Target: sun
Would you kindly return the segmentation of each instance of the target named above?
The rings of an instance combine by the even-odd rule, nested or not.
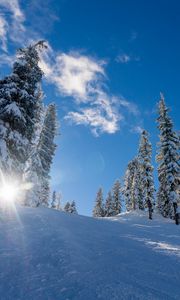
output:
[[[1,187],[0,188],[0,197],[3,201],[10,202],[14,202],[16,199],[18,192],[18,190],[17,185],[16,185],[12,183],[3,183]]]

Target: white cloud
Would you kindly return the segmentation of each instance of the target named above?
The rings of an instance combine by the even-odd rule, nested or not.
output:
[[[49,54],[43,54],[43,56],[40,65],[49,81],[55,84],[58,90],[65,95],[72,96],[77,100],[84,102],[88,101],[89,97],[94,86],[99,79],[99,77],[104,75],[103,64],[105,63],[102,61],[96,61],[86,56],[82,55],[78,53],[72,53],[68,54],[62,53],[55,56],[55,60],[53,64],[50,58],[52,51],[50,48]]]
[[[8,39],[9,39],[14,42],[20,42],[25,39],[25,28],[23,24],[25,20],[25,16],[20,8],[18,0],[9,0],[11,1],[4,0],[0,0],[0,5],[2,13],[0,17],[0,36],[2,40],[2,49],[3,51],[7,51],[7,43]]]
[[[102,82],[105,77],[105,74],[103,66],[106,62],[102,61],[98,61],[87,56],[76,53],[64,54],[66,53],[57,54],[54,64],[52,62],[51,57],[54,56],[51,47],[48,53],[43,54],[42,60],[40,64],[47,78],[51,83],[55,84],[60,93],[66,96],[72,96],[78,105],[77,110],[79,111],[73,112],[69,112],[65,118],[65,119],[70,120],[77,124],[89,125],[92,129],[93,133],[97,135],[102,132],[113,133],[118,130],[118,122],[120,118],[120,115],[113,105],[111,99],[106,92],[104,92],[101,86]],[[83,108],[79,106],[80,102],[82,104],[86,104],[86,107]]]
[[[59,20],[59,19],[54,12],[54,8],[50,5],[49,1],[43,1],[45,2],[35,0],[25,1],[23,9],[21,8],[20,3],[23,1],[17,0],[0,0],[0,28],[1,50],[8,52],[9,42],[13,42],[16,45],[21,47],[41,39],[48,34],[49,34],[52,28],[53,24]],[[28,25],[25,23],[26,19],[26,12],[28,12]],[[25,3],[29,1],[31,3]],[[45,30],[46,27],[49,30]]]
[[[120,63],[125,64],[131,61],[131,59],[130,55],[123,53],[125,54],[118,55],[116,58],[116,62]]]
[[[55,85],[60,93],[65,96],[71,96],[75,100],[76,106],[76,111],[70,111],[65,117],[66,120],[70,120],[76,124],[90,126],[91,130],[96,136],[102,133],[107,133],[111,134],[114,133],[120,129],[120,122],[123,118],[123,109],[134,115],[138,115],[138,110],[135,104],[126,100],[122,97],[119,97],[112,95],[107,91],[105,83],[106,76],[104,68],[105,62],[93,59],[91,57],[83,55],[79,53],[55,53],[50,46],[48,51],[43,53],[42,54],[40,66],[43,70],[48,81]]]
[[[91,127],[91,131],[97,136],[98,136],[102,133],[107,133],[112,134],[119,130],[119,121],[123,119],[123,117],[116,106],[113,106],[113,102],[111,97],[107,94],[101,90],[98,90],[94,96],[95,97],[87,108],[82,108],[77,112],[69,112],[65,119],[70,120],[77,124],[78,125],[84,125],[89,126]]]
[[[80,112],[69,112],[67,116],[65,117],[68,121],[69,118],[71,120],[78,125],[87,125],[91,127],[92,128],[92,132],[97,136],[101,133],[105,132],[111,134],[116,132],[119,129],[118,122],[119,119],[117,114],[112,114],[112,117],[106,116],[106,112],[104,112],[104,110],[99,107],[96,108],[91,108],[81,109]]]
[[[56,81],[59,88],[64,94],[69,95],[74,95],[81,100],[88,98],[89,94],[89,91],[91,87],[98,78],[98,74],[103,74],[103,70],[100,64],[97,63],[91,59],[85,56],[77,56],[64,54],[60,54],[62,55],[57,56],[56,62],[58,67],[58,76],[56,77]]]
[[[12,66],[15,59],[15,56],[11,56],[6,53],[4,53],[0,55],[0,65],[7,65]]]
[[[105,74],[103,67],[105,63],[104,61],[98,61],[86,56],[76,53],[65,54],[65,53],[58,54],[53,66],[50,59],[52,52],[50,48],[49,57],[47,55],[42,59],[41,66],[48,80],[56,85],[61,94],[71,96],[74,98],[76,103],[78,103],[77,112],[69,112],[65,119],[70,120],[77,124],[89,125],[92,129],[93,133],[97,135],[102,132],[113,133],[118,130],[118,122],[120,118],[120,115],[113,105],[111,98],[101,87]],[[80,102],[87,105],[83,108],[79,106]]]
[[[0,16],[0,37],[3,51],[5,51],[6,53],[7,49],[7,38],[8,24],[5,19],[1,14]]]
[[[3,6],[12,12],[13,14],[14,19],[15,19],[20,22],[24,21],[24,15],[21,9],[20,8],[18,0],[8,0],[10,1],[4,0],[0,0],[0,5]]]
[[[119,54],[115,59],[115,60],[117,63],[126,64],[133,61],[135,62],[139,62],[140,61],[140,57],[139,56],[129,55],[125,53],[121,54]]]
[[[138,108],[137,105],[132,102],[130,102],[126,100],[122,97],[118,99],[119,103],[119,105],[124,107],[127,108],[128,111],[136,116],[140,115],[138,114],[140,113]]]

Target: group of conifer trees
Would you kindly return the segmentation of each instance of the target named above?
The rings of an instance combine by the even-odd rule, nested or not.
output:
[[[78,214],[75,201],[69,202],[68,200],[64,206],[64,207],[62,206],[61,201],[61,195],[55,191],[53,191],[52,198],[52,200],[50,204],[49,203],[49,207],[54,209],[70,213],[74,214]]]
[[[121,189],[120,181],[118,180],[116,180],[111,190],[109,191],[107,196],[105,202],[104,201],[102,188],[99,188],[96,199],[95,205],[93,211],[93,216],[96,217],[107,217],[114,216],[120,213],[122,209]]]
[[[56,147],[54,141],[57,131],[57,125],[56,106],[52,103],[47,106],[43,105],[43,93],[41,89],[41,84],[43,73],[39,66],[39,51],[46,47],[45,41],[38,41],[40,42],[18,50],[15,63],[14,62],[11,74],[0,81],[0,164],[1,174],[7,181],[13,178],[21,182],[26,182],[30,183],[31,189],[27,192],[23,202],[24,205],[31,206],[48,205],[50,188],[49,184],[50,178],[50,170],[52,161]]]
[[[169,114],[169,110],[166,105],[163,95],[161,93],[161,98],[158,105],[158,116],[157,120],[159,132],[159,141],[157,147],[157,153],[156,160],[158,164],[158,174],[159,186],[155,198],[155,191],[153,175],[153,167],[151,162],[152,154],[152,147],[149,138],[149,133],[144,129],[141,134],[138,152],[136,157],[129,162],[125,173],[123,186],[121,189],[120,203],[123,198],[125,204],[126,210],[130,211],[138,209],[143,210],[147,209],[149,212],[149,217],[151,220],[153,210],[157,209],[160,214],[165,217],[175,218],[175,217],[180,211],[180,158],[179,154],[180,146],[180,139],[178,133],[173,128],[173,124]],[[99,188],[97,195],[95,205],[93,212],[93,216],[97,217],[117,215],[122,210],[116,211],[114,208],[111,193],[108,194],[105,207],[103,203],[102,188]],[[122,208],[122,203],[118,206]]]

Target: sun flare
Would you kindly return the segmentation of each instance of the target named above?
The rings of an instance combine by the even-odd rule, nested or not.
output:
[[[0,188],[0,198],[4,201],[12,202],[15,201],[16,198],[18,193],[18,189],[16,185],[11,183],[7,184],[9,183],[3,183],[3,184]]]

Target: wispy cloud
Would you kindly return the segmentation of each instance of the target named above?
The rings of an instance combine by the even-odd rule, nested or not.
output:
[[[99,136],[100,134],[105,133],[112,134],[119,130],[119,121],[123,119],[123,117],[120,112],[118,108],[115,104],[113,100],[113,97],[111,97],[106,93],[101,90],[96,90],[95,94],[94,94],[88,107],[82,108],[80,108],[78,112],[69,112],[65,119],[70,120],[77,124],[78,125],[83,125],[90,126],[92,132],[95,136]]]
[[[7,65],[12,66],[12,65],[14,61],[15,57],[13,54],[12,56],[6,53],[2,53],[1,55],[0,53],[0,65]]]
[[[8,24],[4,17],[2,16],[4,15],[0,15],[0,38],[3,51],[7,52],[7,38]]]
[[[21,47],[39,39],[46,36],[46,34],[49,34],[53,24],[59,20],[59,18],[57,18],[55,13],[53,14],[50,4],[52,0],[48,0],[44,2],[32,0],[29,4],[25,2],[22,10],[19,0],[0,0],[0,49],[4,52],[8,53],[8,47],[10,43]],[[26,13],[28,10],[28,25],[26,19]],[[48,28],[48,32],[44,30],[45,27]]]
[[[63,53],[57,54],[53,53],[54,54],[49,56],[48,57],[46,53],[42,58],[40,65],[44,72],[48,80],[56,85],[57,89],[63,94],[67,96],[72,96],[80,102],[87,102],[95,85],[99,78],[99,77],[104,75],[103,64],[105,63],[102,61],[98,62],[86,56],[80,54],[76,52],[77,53],[68,53],[70,54]],[[51,56],[55,57],[54,63],[52,65]],[[50,50],[50,55],[52,52],[52,48]]]
[[[15,20],[20,22],[24,21],[24,15],[21,9],[20,8],[18,0],[9,0],[11,1],[4,0],[0,0],[0,5],[10,10],[12,13]]]
[[[116,57],[116,62],[120,63],[125,64],[131,61],[131,59],[130,55],[123,53],[125,54],[121,54]]]
[[[76,104],[76,108],[75,111],[70,111],[64,118],[78,125],[85,125],[90,127],[92,132],[97,136],[102,133],[107,133],[112,134],[116,132],[120,129],[120,123],[123,119],[123,109],[134,115],[138,115],[139,111],[135,104],[128,101],[122,97],[118,97],[110,94],[106,85],[106,75],[105,68],[106,62],[102,60],[98,60],[88,56],[77,52],[63,53],[56,54],[49,46],[49,52],[43,53],[40,65],[44,72],[47,80],[56,86],[61,95],[67,96],[71,96],[74,100]]]
[[[135,125],[137,126],[132,127],[130,131],[133,133],[140,134],[142,133],[143,129],[140,125]]]
[[[126,53],[124,53],[117,55],[117,57],[115,59],[115,60],[117,63],[126,64],[133,61],[136,62],[140,61],[140,57],[138,56],[131,55]]]
[[[124,107],[131,113],[136,116],[137,116],[141,113],[140,112],[136,104],[131,101],[132,102],[128,101],[122,97],[120,98],[118,98],[119,104],[120,106]]]
[[[10,40],[14,42],[21,42],[23,38],[25,31],[24,23],[25,19],[25,18],[24,14],[19,5],[19,4],[18,0],[13,0],[9,1],[5,0],[0,0],[1,13],[0,20],[0,34],[2,42],[2,50],[7,51],[7,41]]]

